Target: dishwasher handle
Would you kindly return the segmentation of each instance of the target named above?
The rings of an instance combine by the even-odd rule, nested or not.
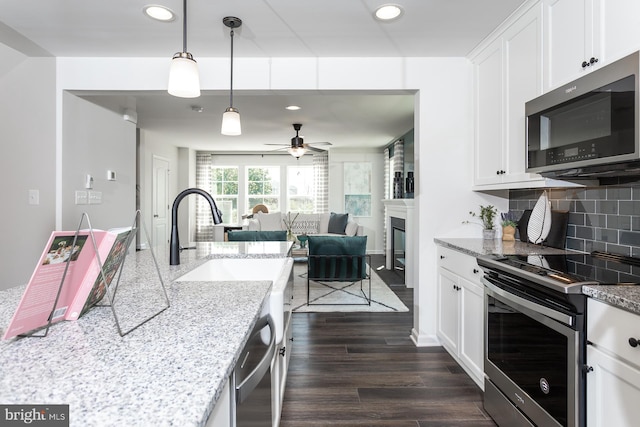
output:
[[[258,364],[253,370],[240,384],[236,385],[236,404],[240,404],[244,402],[260,382],[267,371],[270,367],[272,360],[276,350],[275,335],[275,329],[271,315],[266,315],[258,320],[252,334],[252,336],[260,333],[264,327],[269,326],[270,334],[270,339],[269,344],[262,358]]]

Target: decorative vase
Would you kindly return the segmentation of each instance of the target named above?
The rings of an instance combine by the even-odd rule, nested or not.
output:
[[[408,198],[413,198],[414,196],[414,173],[412,172],[408,172],[408,175],[406,179],[406,185],[405,192],[406,190],[405,197]]]
[[[402,172],[395,172],[395,175],[393,185],[393,198],[395,199],[399,199],[403,198],[403,185]]]
[[[495,229],[484,229],[483,232],[483,239],[487,240],[491,240],[495,239]]]
[[[289,231],[288,229],[287,234],[287,240],[293,242],[295,242],[295,237],[290,229]]]
[[[504,226],[503,229],[502,241],[515,241],[515,231],[516,231],[515,227],[511,226]]]

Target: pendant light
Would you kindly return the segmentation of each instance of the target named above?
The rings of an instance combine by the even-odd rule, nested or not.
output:
[[[187,0],[183,0],[183,51],[174,54],[170,67],[168,89],[168,93],[174,96],[185,98],[194,98],[200,96],[200,86],[198,66],[191,53],[187,52]]]
[[[225,17],[223,20],[224,25],[230,28],[231,47],[230,64],[230,106],[224,111],[221,129],[221,134],[224,135],[234,136],[241,135],[241,124],[239,111],[233,107],[233,48],[234,28],[239,28],[242,24],[241,19],[236,17]]]

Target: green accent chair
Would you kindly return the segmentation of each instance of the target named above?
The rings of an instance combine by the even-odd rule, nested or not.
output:
[[[326,303],[313,301],[323,298],[311,298],[310,282],[316,282],[336,292],[346,292],[352,295],[362,296],[364,303],[355,305],[371,305],[371,289],[370,256],[366,254],[367,236],[321,236],[309,235],[308,240],[309,252],[308,256],[307,287],[307,305],[354,305],[350,303]],[[368,295],[365,291],[365,282],[368,282]],[[359,284],[359,290],[354,290],[355,284]]]
[[[230,230],[227,234],[228,241],[286,241],[286,231],[263,231],[241,230]]]

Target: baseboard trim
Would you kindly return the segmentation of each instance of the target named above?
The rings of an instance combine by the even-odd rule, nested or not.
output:
[[[436,335],[427,335],[425,334],[419,335],[415,328],[412,328],[410,338],[414,343],[418,347],[423,347],[442,346]]]

